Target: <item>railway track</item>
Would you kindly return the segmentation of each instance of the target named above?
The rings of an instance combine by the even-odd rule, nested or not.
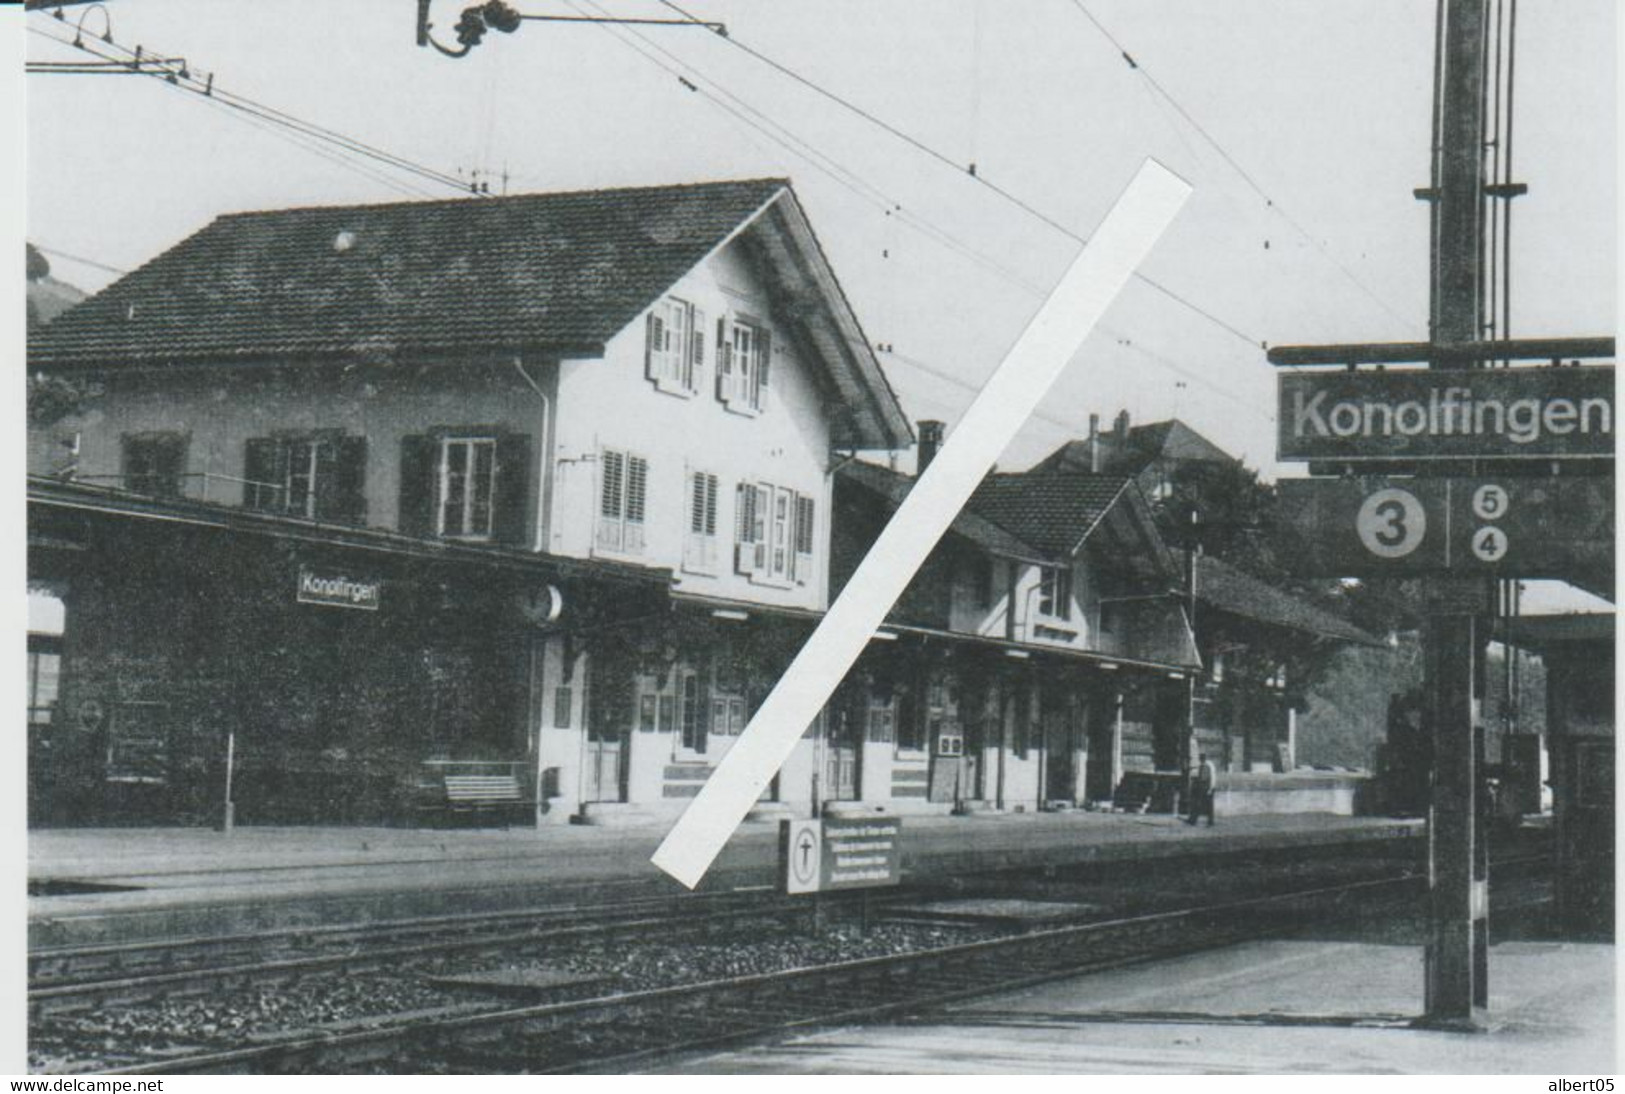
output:
[[[467,1013],[441,1013],[396,1021],[384,1027],[288,1038],[271,1043],[177,1056],[118,1069],[119,1074],[356,1072],[533,1073],[628,1070],[672,1053],[711,1048],[804,1027],[880,1018],[1102,969],[1163,958],[1291,931],[1310,917],[1375,911],[1374,905],[1414,899],[1420,879],[1404,875],[1043,930],[904,953],[557,1002]]]
[[[340,970],[360,971],[433,955],[506,953],[517,947],[659,930],[689,934],[710,932],[747,919],[808,914],[805,906],[771,893],[746,891],[623,901],[613,906],[579,905],[292,930],[215,938],[202,937],[127,944],[40,949],[29,952],[28,1012],[35,1019],[54,1013],[206,993],[223,985],[270,982]]]

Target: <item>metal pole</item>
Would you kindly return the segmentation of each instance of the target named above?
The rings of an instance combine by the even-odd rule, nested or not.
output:
[[[1474,718],[1475,663],[1482,650],[1485,581],[1438,579],[1428,614],[1425,691],[1434,751],[1434,774],[1429,816],[1430,929],[1426,964],[1425,1023],[1452,1028],[1476,1028],[1487,993],[1483,941],[1487,887],[1479,880],[1481,855],[1477,820],[1478,774]],[[1438,226],[1433,257],[1435,343],[1467,343],[1481,337],[1483,262],[1484,100],[1486,45],[1484,0],[1446,0],[1438,55],[1440,64]],[[1430,367],[1449,367],[1457,362],[1436,358]]]
[[[234,730],[228,730],[226,746],[226,756],[224,786],[224,796],[221,831],[228,834],[234,830],[233,775],[234,763],[234,746],[235,734]]]

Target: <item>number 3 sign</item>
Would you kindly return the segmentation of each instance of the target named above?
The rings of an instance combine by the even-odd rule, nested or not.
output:
[[[1423,542],[1427,529],[1426,513],[1418,497],[1406,490],[1386,487],[1373,493],[1366,498],[1356,514],[1355,526],[1361,543],[1371,553],[1383,558],[1400,558],[1410,554]]]

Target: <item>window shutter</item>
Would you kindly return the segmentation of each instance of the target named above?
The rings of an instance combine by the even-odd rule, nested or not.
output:
[[[600,508],[597,524],[597,542],[600,547],[612,550],[622,550],[624,539],[625,468],[623,453],[611,450],[602,450],[600,457]]]
[[[795,542],[795,579],[798,584],[807,585],[813,583],[814,530],[815,498],[798,494],[796,498]]]
[[[717,563],[717,543],[716,539],[718,479],[715,474],[704,474],[704,484],[705,491],[704,526],[704,537],[702,541],[702,565],[709,571],[714,571]]]
[[[185,469],[188,444],[188,437],[184,434],[168,434],[158,439],[155,445],[154,484],[156,493],[166,496],[179,497],[186,493]]]
[[[734,396],[733,385],[734,367],[732,346],[727,337],[727,317],[720,317],[717,322],[717,365],[716,388],[717,398],[725,403],[730,402]]]
[[[692,393],[699,393],[703,388],[703,375],[705,352],[705,314],[700,308],[691,308],[689,360],[686,375],[686,388]]]
[[[318,488],[324,492],[318,500],[318,517],[339,522],[358,524],[364,523],[366,503],[365,492],[366,438],[362,436],[341,436],[331,442],[331,457],[327,466],[318,470]],[[321,477],[321,471],[330,469],[330,476],[325,484]]]
[[[434,514],[438,489],[437,462],[439,443],[435,438],[421,435],[403,436],[400,473],[398,528],[404,534],[422,537],[433,536],[435,531]]]
[[[741,483],[736,487],[736,498],[735,571],[748,576],[755,569],[753,544],[751,538],[751,530],[754,523],[755,489],[751,484]]]
[[[496,438],[492,524],[493,539],[497,542],[524,546],[528,541],[528,510],[531,443],[529,435],[503,433]]]
[[[629,552],[641,552],[644,547],[644,528],[646,508],[647,476],[647,460],[642,457],[629,455],[626,462],[627,470],[625,520],[625,537],[623,549]]]
[[[281,493],[280,485],[282,481],[279,456],[281,449],[279,442],[272,438],[252,438],[246,441],[244,471],[244,506],[253,509],[270,509],[276,507]]]
[[[770,367],[772,352],[772,339],[770,331],[764,325],[758,328],[756,337],[758,353],[757,372],[754,396],[754,405],[759,410],[767,409],[768,403]]]
[[[753,554],[753,572],[761,573],[768,570],[768,550],[769,530],[772,517],[772,506],[773,492],[770,486],[759,484],[754,487],[753,520],[750,530]]]
[[[646,347],[645,362],[646,378],[658,382],[660,378],[658,363],[660,353],[663,330],[663,323],[659,311],[662,305],[657,304],[646,316]]]

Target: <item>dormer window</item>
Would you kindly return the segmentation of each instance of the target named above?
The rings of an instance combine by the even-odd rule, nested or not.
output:
[[[1070,569],[1065,567],[1041,567],[1037,598],[1037,614],[1046,618],[1065,621],[1070,619],[1072,592],[1072,575]]]

